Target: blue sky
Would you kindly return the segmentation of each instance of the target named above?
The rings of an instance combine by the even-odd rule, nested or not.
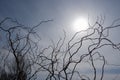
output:
[[[31,25],[36,23],[40,21],[40,20],[49,19],[53,19],[64,24],[66,24],[63,22],[67,22],[69,24],[68,20],[74,19],[72,18],[79,15],[85,15],[96,16],[96,15],[98,16],[102,14],[103,16],[103,13],[106,17],[106,19],[108,18],[115,19],[119,17],[120,11],[119,5],[120,1],[118,0],[86,0],[9,0],[0,0],[0,17],[4,18],[4,17],[8,16],[13,18],[17,18],[20,22],[25,22],[25,24],[31,24]]]
[[[75,33],[72,29],[71,27],[72,27],[71,23],[73,22],[76,17],[80,16],[84,16],[88,17],[89,14],[89,16],[91,21],[92,21],[96,20],[97,16],[105,15],[105,26],[109,26],[111,23],[113,21],[118,18],[120,18],[120,0],[0,0],[0,21],[6,17],[10,17],[14,19],[16,19],[21,23],[27,26],[33,26],[39,23],[40,21],[45,20],[51,19],[54,21],[43,24],[40,26],[38,32],[39,30],[40,36],[41,36],[46,39],[46,42],[48,38],[52,39],[57,38],[62,35],[63,35],[63,29],[66,31],[68,35]],[[117,30],[113,32],[115,33],[111,35],[114,41],[116,42],[120,40],[120,38],[118,37],[117,37],[120,32],[120,30]],[[107,73],[120,74],[120,68],[117,68],[110,71],[108,69]],[[117,61],[118,59],[113,62]],[[106,50],[105,52],[107,52]],[[55,34],[56,33],[58,34]]]
[[[71,28],[71,24],[74,20],[76,17],[81,16],[89,16],[92,22],[98,16],[103,15],[107,16],[106,17],[105,23],[107,24],[111,24],[112,21],[120,17],[120,10],[119,5],[120,1],[118,0],[83,0],[0,0],[0,20],[4,19],[6,17],[11,17],[18,20],[19,22],[28,26],[32,26],[37,24],[42,20],[52,19],[54,20],[53,22],[49,24],[49,28],[48,26],[43,28],[44,27],[40,27],[46,30],[47,29],[52,29],[52,30],[59,27],[59,28],[64,29],[69,28],[69,29]],[[50,30],[49,31],[50,33]]]

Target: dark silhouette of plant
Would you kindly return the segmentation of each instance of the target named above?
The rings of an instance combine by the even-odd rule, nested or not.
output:
[[[3,39],[5,39],[5,43],[4,40],[1,47],[2,49],[0,50],[3,50],[4,49],[7,53],[3,54],[6,56],[2,59],[0,59],[4,61],[2,62],[1,62],[3,69],[0,69],[5,71],[2,74],[2,70],[1,73],[1,77],[0,79],[5,80],[10,80],[12,78],[12,80],[28,80],[32,80],[30,79],[34,78],[35,74],[33,70],[31,69],[35,69],[32,67],[34,66],[34,62],[31,61],[31,56],[34,55],[35,51],[34,49],[37,49],[37,45],[36,45],[37,43],[32,40],[31,37],[32,36],[37,36],[38,41],[41,38],[36,34],[38,33],[34,32],[34,28],[35,28],[41,24],[45,22],[48,22],[46,21],[41,21],[38,25],[31,28],[30,27],[26,27],[23,25],[22,25],[15,20],[12,19],[7,17],[8,18],[6,18],[0,22],[0,30],[3,35],[4,33]],[[8,61],[8,58],[12,58],[12,62],[10,64],[11,64],[13,65],[9,65],[9,62],[11,61]],[[10,76],[15,76],[14,77],[14,79],[13,78],[13,77],[10,78]],[[10,25],[5,25],[8,23],[10,23]],[[4,54],[8,54],[6,55]],[[7,69],[7,73],[6,71]]]
[[[104,74],[105,65],[109,65],[106,60],[104,56],[99,50],[100,49],[106,46],[111,47],[116,50],[120,51],[120,43],[114,43],[110,38],[109,40],[110,33],[109,35],[111,29],[120,27],[120,25],[115,25],[113,24],[117,21],[114,21],[111,26],[105,27],[103,25],[104,20],[102,18],[101,21],[96,21],[94,25],[89,24],[89,28],[87,30],[83,30],[76,33],[72,36],[70,40],[67,40],[69,42],[66,42],[66,32],[64,30],[64,34],[63,38],[60,38],[56,44],[53,40],[52,43],[54,43],[48,46],[48,47],[42,49],[42,51],[39,47],[38,42],[40,42],[40,38],[41,39],[37,33],[34,29],[38,27],[43,23],[44,23],[48,22],[52,20],[42,21],[37,25],[32,27],[26,27],[17,22],[17,21],[10,18],[5,18],[4,20],[0,22],[0,29],[1,33],[4,33],[4,38],[6,42],[2,43],[7,45],[0,47],[4,47],[5,51],[9,52],[3,57],[5,58],[0,58],[1,60],[1,64],[4,66],[1,66],[1,75],[0,79],[5,80],[28,80],[37,79],[38,76],[41,76],[40,73],[45,73],[45,75],[43,76],[45,80],[76,80],[74,79],[81,80],[98,80],[97,77],[97,67],[95,63],[97,61],[101,61],[101,72],[99,80],[103,80]],[[83,73],[79,70],[83,63],[90,65],[90,69],[91,71],[92,77],[88,76],[88,75]],[[10,20],[15,26],[4,28],[5,25],[7,20]],[[8,61],[9,57],[11,58],[12,65],[9,65],[7,61]],[[33,40],[33,35],[35,39],[36,37],[37,42]],[[80,34],[84,33],[84,35]]]

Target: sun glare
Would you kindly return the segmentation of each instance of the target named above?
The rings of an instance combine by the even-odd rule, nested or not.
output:
[[[86,30],[88,27],[88,22],[87,18],[83,17],[80,17],[76,19],[73,21],[73,30],[76,31]]]

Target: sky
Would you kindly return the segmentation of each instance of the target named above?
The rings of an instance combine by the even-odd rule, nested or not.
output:
[[[18,21],[19,22],[26,26],[33,26],[37,25],[40,21],[47,20],[53,20],[53,21],[40,25],[39,29],[37,30],[42,38],[43,38],[47,41],[50,39],[58,40],[60,36],[64,35],[63,34],[63,30],[65,30],[67,33],[68,37],[74,34],[76,31],[73,30],[72,24],[75,20],[77,17],[81,16],[85,17],[89,17],[91,23],[95,21],[98,16],[105,16],[105,24],[103,25],[107,26],[111,25],[114,20],[120,18],[120,0],[0,0],[0,21],[4,19],[6,17],[10,17],[14,19],[17,19]],[[120,31],[119,29],[114,31],[113,30],[114,34],[111,34],[112,39],[116,42],[120,42],[120,37],[119,39],[118,34],[120,34]],[[112,67],[113,68],[111,72],[108,68],[108,72],[107,70],[106,73],[111,75],[112,74],[120,74],[120,67],[116,68]],[[116,59],[114,58],[108,60],[118,63],[119,63],[118,60],[119,62],[119,57]],[[48,42],[42,42],[46,44]],[[118,55],[114,56],[117,57]],[[107,52],[106,50],[105,52]],[[116,80],[118,80],[117,78]]]
[[[45,25],[40,27],[44,35],[49,36],[52,34],[55,36],[56,36],[53,32],[53,31],[57,31],[58,32],[62,30],[62,29],[69,30],[67,29],[72,30],[69,32],[73,31],[71,27],[74,20],[75,19],[79,16],[83,16],[88,17],[88,14],[91,20],[92,21],[96,20],[96,17],[102,15],[106,17],[105,21],[106,21],[105,23],[110,25],[113,20],[117,19],[120,15],[119,0],[110,0],[112,1],[106,0],[9,0],[0,0],[0,20],[4,19],[6,17],[10,17],[14,19],[16,19],[21,23],[27,26],[33,26],[37,24],[42,20],[44,20],[53,19],[54,21],[48,24],[50,26]],[[50,33],[48,34],[43,32],[47,31],[46,30]],[[68,30],[67,32],[69,33]],[[59,27],[59,31],[58,29]]]

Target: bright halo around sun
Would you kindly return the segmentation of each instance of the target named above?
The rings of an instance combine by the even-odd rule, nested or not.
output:
[[[88,29],[88,19],[84,17],[80,17],[76,19],[73,21],[73,30],[77,32],[79,31]]]

